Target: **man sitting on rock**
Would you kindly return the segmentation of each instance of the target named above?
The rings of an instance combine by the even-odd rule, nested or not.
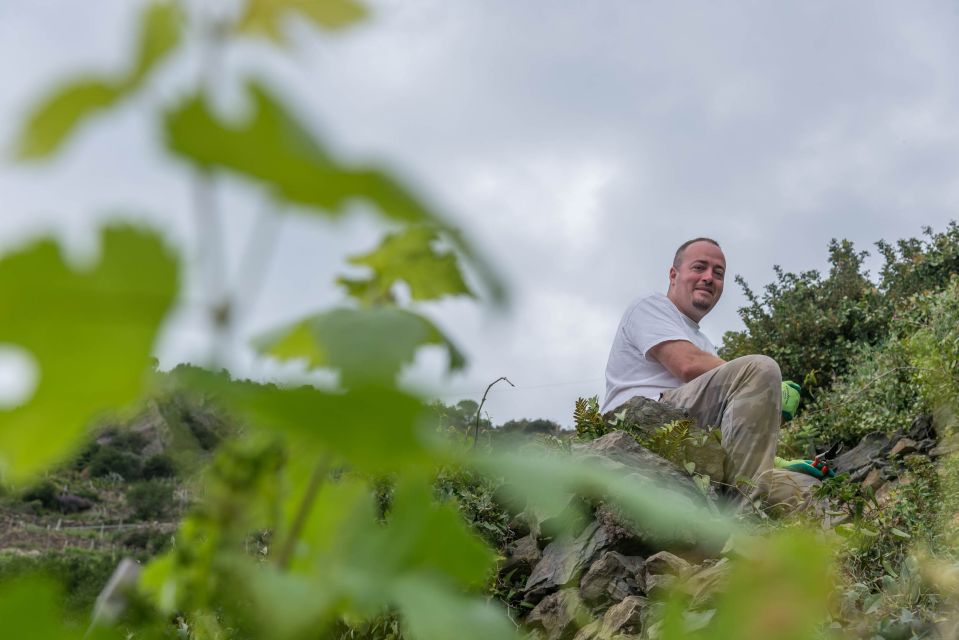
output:
[[[763,355],[747,355],[727,362],[717,356],[715,347],[701,331],[698,323],[716,305],[723,291],[726,261],[717,241],[707,238],[696,238],[680,245],[669,272],[669,286],[666,294],[656,293],[637,298],[626,310],[615,335],[606,370],[606,397],[601,411],[616,409],[635,396],[645,396],[685,410],[703,427],[719,425],[726,458],[723,478],[712,478],[730,488],[731,499],[737,506],[758,494],[769,504],[794,509],[808,501],[809,489],[819,481],[810,476],[773,467],[781,418],[782,380],[778,363]]]

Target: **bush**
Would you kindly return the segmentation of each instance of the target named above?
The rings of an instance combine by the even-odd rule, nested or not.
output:
[[[22,497],[22,501],[26,503],[37,502],[45,509],[54,509],[58,507],[56,497],[59,492],[53,483],[49,481],[44,481],[25,491]]]
[[[113,572],[118,561],[114,554],[73,550],[68,550],[35,556],[0,554],[0,583],[5,583],[36,573],[41,573],[60,583],[64,587],[66,612],[69,618],[85,626],[88,622],[95,600]]]
[[[925,410],[915,378],[914,368],[904,343],[898,339],[892,339],[882,344],[874,346],[862,346],[850,360],[848,371],[827,390],[820,392],[796,419],[782,430],[780,442],[780,454],[790,457],[809,455],[809,446],[841,442],[849,446],[855,445],[863,436],[872,431],[890,433],[899,428],[907,428],[914,418]]]
[[[741,277],[737,276],[736,281],[743,289],[749,304],[738,311],[746,327],[743,332],[726,332],[719,355],[727,360],[749,354],[762,354],[773,358],[780,366],[784,378],[802,381],[806,394],[828,386],[837,377],[846,372],[852,359],[862,346],[878,344],[885,338],[889,313],[875,285],[869,281],[861,263],[868,252],[856,252],[850,242],[833,240],[829,246],[831,269],[828,277],[824,279],[818,271],[809,271],[798,274],[783,272],[778,266],[774,267],[778,281],[766,286],[762,296],[755,294]]]
[[[172,485],[161,480],[150,480],[135,484],[126,495],[128,505],[132,507],[134,518],[142,520],[153,520],[165,518],[173,509],[173,489]]]
[[[132,531],[122,538],[122,542],[123,546],[137,550],[147,557],[153,556],[166,550],[171,546],[172,534],[153,529],[146,528]]]
[[[144,462],[142,472],[142,477],[147,480],[155,478],[168,478],[175,477],[176,473],[176,469],[172,458],[165,454],[158,454],[149,458]]]
[[[131,453],[117,449],[112,446],[101,446],[93,456],[90,463],[90,475],[94,477],[101,477],[108,476],[111,472],[118,474],[128,481],[139,479],[142,475],[142,464],[139,457]]]

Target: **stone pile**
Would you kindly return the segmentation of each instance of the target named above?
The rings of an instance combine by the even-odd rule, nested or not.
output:
[[[510,545],[500,574],[527,575],[522,596],[530,610],[525,619],[526,626],[548,640],[596,640],[621,637],[654,637],[657,605],[654,600],[677,585],[689,595],[690,628],[708,623],[712,596],[722,583],[729,565],[694,527],[679,528],[666,537],[645,529],[642,524],[628,521],[606,504],[590,505],[572,497],[566,512],[549,517],[527,517],[526,535]],[[672,489],[674,500],[688,507],[715,511],[716,494],[708,489],[705,493],[686,471],[643,448],[633,436],[619,430],[587,443],[574,445],[572,454],[625,476],[640,476],[644,481]],[[566,524],[561,528],[552,524],[560,521]]]

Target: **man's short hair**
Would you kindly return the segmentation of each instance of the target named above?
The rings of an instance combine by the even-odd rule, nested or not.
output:
[[[680,245],[675,254],[673,263],[673,267],[677,269],[681,266],[683,255],[687,247],[696,242],[708,242],[714,245],[718,248],[721,248],[718,242],[712,238],[704,237],[698,237],[687,241]]]

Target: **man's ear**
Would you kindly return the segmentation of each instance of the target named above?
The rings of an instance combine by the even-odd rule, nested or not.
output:
[[[674,284],[676,277],[678,273],[675,267],[671,266],[669,272],[669,286],[671,289]]]

